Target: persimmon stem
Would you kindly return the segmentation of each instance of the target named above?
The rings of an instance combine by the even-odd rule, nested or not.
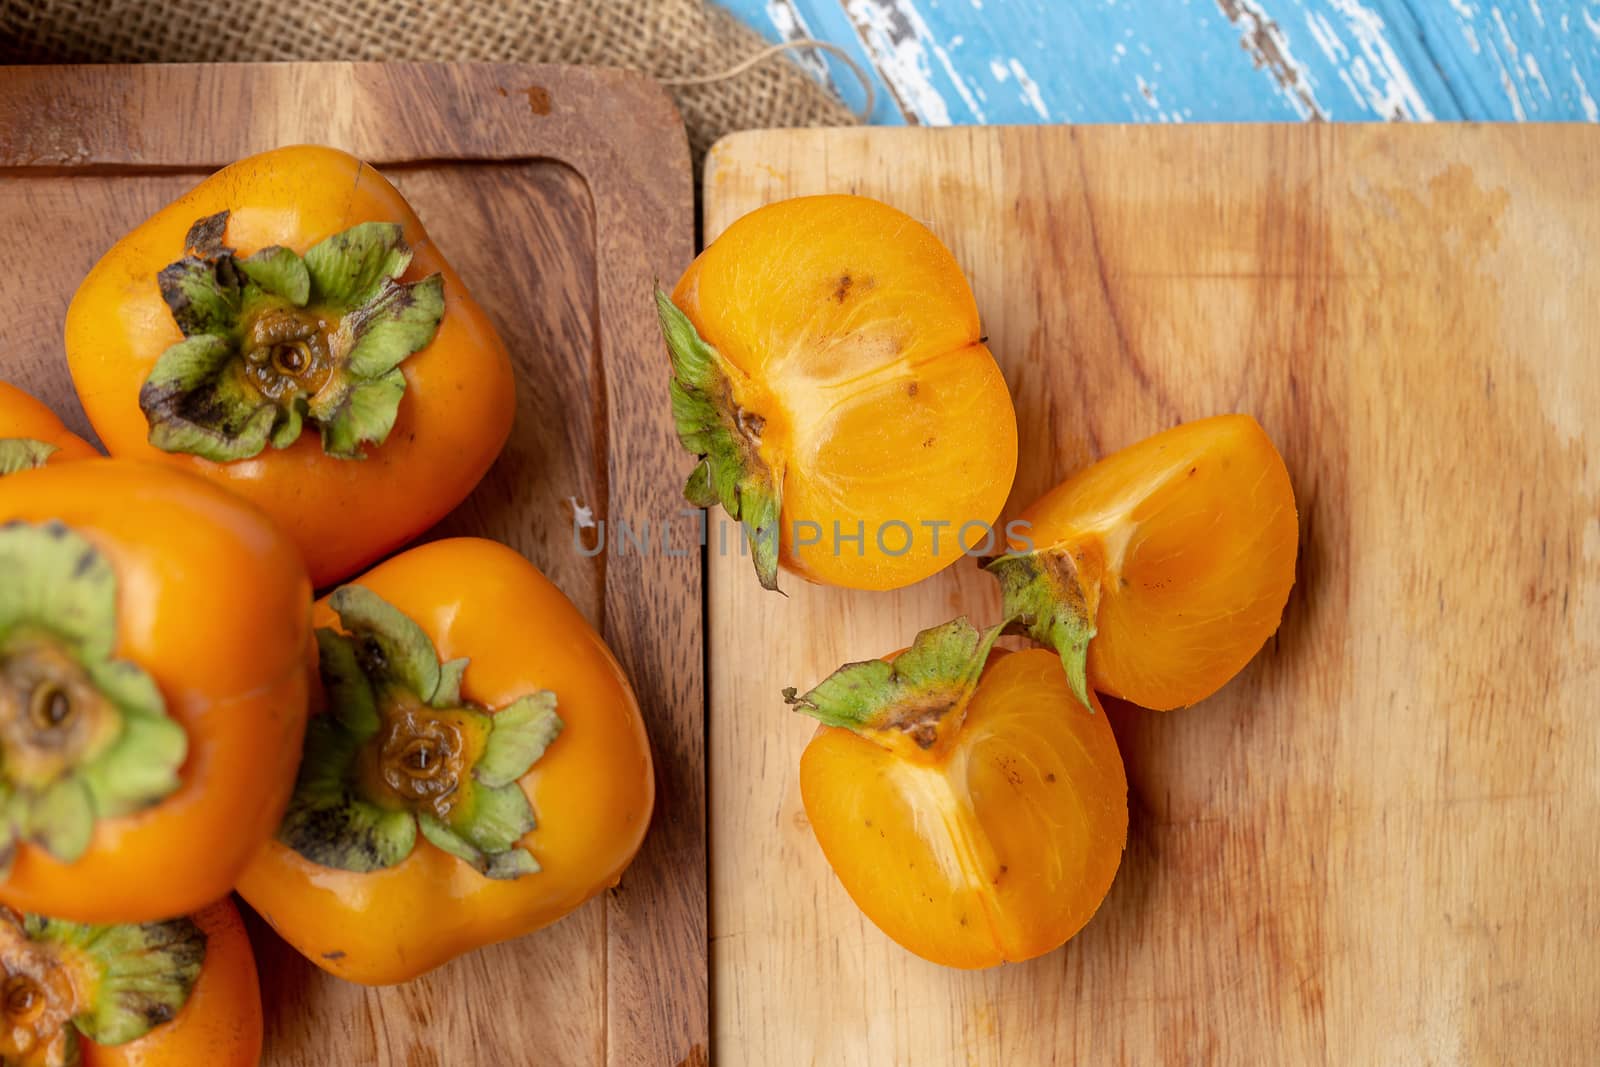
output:
[[[77,709],[65,690],[52,680],[35,684],[30,696],[30,713],[33,724],[40,731],[64,730],[69,727]]]
[[[319,629],[320,672],[329,710],[310,722],[298,782],[277,838],[312,862],[342,870],[364,872],[395,866],[405,860],[421,838],[491,878],[514,878],[539,871],[537,861],[519,841],[537,825],[530,801],[518,781],[558,735],[555,694],[540,690],[493,710],[470,703],[461,695],[468,659],[441,662],[431,638],[417,622],[361,585],[345,585],[329,597],[343,630]]]
[[[658,288],[654,295],[661,327],[672,360],[673,374],[669,387],[676,430],[682,444],[697,460],[683,491],[692,506],[709,508],[717,503],[744,528],[760,584],[769,591],[778,591],[777,572],[780,553],[782,470],[773,470],[761,456],[760,445],[767,421],[758,413],[746,410],[735,400],[731,377],[734,368],[716,349],[701,338],[691,320]]]
[[[158,273],[157,284],[184,338],[162,353],[140,389],[139,401],[150,428],[150,443],[162,450],[195,454],[216,462],[230,462],[294,444],[308,424],[319,430],[325,454],[341,459],[362,460],[365,447],[382,445],[393,427],[407,380],[399,365],[432,342],[444,313],[443,278],[437,273],[415,282],[400,282],[413,258],[399,222],[363,222],[328,237],[301,254],[275,245],[241,258],[225,242],[228,211],[197,220],[185,242],[185,254]]]
[[[1089,545],[1057,546],[1026,553],[1010,553],[985,561],[983,566],[1001,585],[1003,610],[1014,627],[1038,643],[1057,650],[1074,694],[1092,715],[1095,710],[1088,694],[1087,661],[1089,644],[1095,636],[1105,562],[1097,542]]]
[[[874,660],[844,665],[803,696],[793,688],[783,690],[788,705],[828,725],[847,729],[913,760],[937,758],[944,743],[960,729],[969,702],[1005,623],[980,632],[964,617],[918,633],[909,650],[892,660]]]
[[[383,722],[378,736],[363,749],[364,756],[373,762],[373,773],[368,774],[368,792],[389,801],[392,807],[425,809],[440,818],[448,817],[463,777],[470,773],[467,739],[460,723],[452,722],[449,710],[436,711],[398,693],[393,699],[381,701],[379,712]]]
[[[38,983],[27,975],[11,975],[6,981],[4,989],[4,1012],[11,1025],[28,1025],[46,1008],[46,995]]]
[[[206,950],[206,936],[191,919],[184,918],[141,924],[101,925],[79,924],[0,908],[0,1016],[0,1062],[67,1066],[79,1062],[79,1035],[101,1046],[117,1046],[136,1039],[175,1017],[185,1004],[202,969]]]
[[[81,762],[104,736],[115,730],[115,710],[91,682],[82,668],[58,643],[39,635],[11,641],[0,653],[0,757],[7,779],[44,786]]]
[[[41,847],[61,862],[72,863],[88,848],[97,820],[128,814],[160,801],[175,789],[187,749],[187,732],[166,715],[164,699],[154,680],[136,664],[114,657],[117,629],[117,577],[109,561],[87,540],[59,522],[32,524],[16,522],[0,525],[0,605],[0,795],[0,877],[24,841]]]

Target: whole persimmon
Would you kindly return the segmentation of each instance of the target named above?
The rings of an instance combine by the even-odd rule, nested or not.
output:
[[[718,504],[744,525],[761,585],[776,589],[778,564],[812,582],[864,589],[898,589],[935,573],[986,541],[1011,488],[1017,457],[1016,417],[1007,385],[985,342],[973,293],[953,255],[926,226],[886,204],[857,195],[794,198],[758,209],[735,222],[692,263],[668,297],[658,291],[657,302],[673,364],[672,405],[681,442],[699,459],[684,492],[696,507]]]
[[[509,434],[515,402],[509,355],[494,328],[399,192],[370,165],[331,147],[296,146],[245,158],[211,176],[118,241],[85,278],[67,311],[66,348],[74,383],[92,425],[111,455],[169,463],[218,480],[268,513],[300,547],[318,588],[353,573],[429,529],[467,495],[490,467]]]
[[[232,900],[224,898],[189,916],[138,924],[88,925],[0,908],[0,1022],[0,1062],[11,1067],[257,1067],[263,1039],[263,1014],[253,952]]]
[[[964,618],[919,633],[910,649],[893,658],[846,665],[803,697],[786,690],[788,702],[822,723],[800,760],[800,790],[806,814],[826,858],[856,905],[893,940],[924,959],[953,967],[978,968],[1031,958],[1058,948],[1086,924],[1107,894],[1120,863],[1128,825],[1127,783],[1122,761],[1105,715],[1078,704],[1057,657],[1041,648],[1014,653],[992,647],[1003,626],[980,633]]]
[[[170,468],[113,459],[86,459],[0,477],[0,842],[0,902],[20,911],[85,923],[139,923],[191,912],[225,895],[279,821],[293,785],[307,713],[306,657],[310,641],[310,585],[295,547],[258,510],[209,481]]]
[[[1295,502],[1286,466],[1264,429],[1249,415],[1222,415],[1182,424],[1118,451],[1067,479],[1026,509],[1016,524],[1011,552],[987,564],[1002,584],[1005,615],[1017,618],[1033,638],[1058,650],[1076,692],[1085,702],[1090,687],[1159,711],[1189,705],[1213,693],[1242,669],[1278,627],[1294,578],[1299,535]]]
[[[10,383],[0,381],[0,475],[54,463],[94,457],[99,455],[91,445],[65,427],[59,418],[44,404]]]
[[[296,788],[282,825],[245,872],[238,890],[257,912],[310,961],[336,976],[373,986],[406,981],[478,947],[516,937],[553,922],[617,881],[641,845],[654,806],[654,771],[643,723],[631,686],[607,647],[570,601],[518,552],[489,540],[461,538],[430,543],[397,555],[316,603],[322,710],[312,716]]]

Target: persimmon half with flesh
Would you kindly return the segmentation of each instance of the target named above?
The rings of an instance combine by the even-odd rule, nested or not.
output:
[[[920,633],[911,648],[892,660],[848,664],[803,697],[786,690],[788,702],[823,723],[801,757],[800,788],[807,817],[829,863],[858,907],[893,940],[925,959],[952,967],[977,968],[1032,958],[1061,946],[1090,920],[1112,884],[1125,844],[1128,820],[1126,775],[1107,717],[1078,705],[1057,657],[1042,648],[1012,653],[992,646],[1002,626],[980,633],[964,618]]]
[[[985,540],[1011,489],[1017,455],[1016,416],[1004,378],[984,342],[974,295],[952,254],[927,227],[890,206],[860,196],[801,197],[765,206],[736,221],[692,263],[669,297],[657,292],[658,308],[673,362],[672,403],[678,433],[685,447],[700,459],[684,491],[697,508],[718,504],[744,525],[760,582],[775,590],[778,564],[813,582],[863,589],[893,589],[927,578]]]
[[[1298,543],[1297,512],[1287,468],[1272,442],[1255,419],[1243,414],[1217,416],[1185,423],[1112,454],[1066,480],[1030,506],[1010,528],[1028,540],[1012,539],[1013,551],[987,564],[1002,585],[1006,616],[1017,618],[1033,638],[1057,650],[1081,700],[1089,687],[1159,711],[1189,705],[1215,692],[1240,671],[1277,629],[1293,582]]]

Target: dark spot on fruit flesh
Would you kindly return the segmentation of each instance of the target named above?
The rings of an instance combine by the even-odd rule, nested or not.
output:
[[[1008,867],[1005,865],[1000,865],[996,875],[992,881],[993,885],[998,886],[1008,872]]]
[[[1053,783],[1056,781],[1056,777],[1053,772],[1045,774],[1045,781],[1048,783]]]
[[[322,958],[327,960],[334,961],[344,958],[346,956],[346,952],[342,950],[334,950],[336,951],[326,952],[321,954]]]
[[[919,390],[919,386],[917,382],[913,381],[906,386],[906,393],[908,397],[917,397]]]
[[[1002,757],[996,760],[996,767],[1008,783],[1014,787],[1020,787],[1022,783],[1022,776],[1016,767],[1015,762],[1011,759]]]
[[[526,94],[532,114],[543,116],[550,114],[552,107],[552,102],[550,94],[546,89],[540,86],[531,86],[526,90]]]
[[[841,275],[834,293],[834,298],[838,303],[843,304],[848,297],[853,283],[852,277],[848,273]]]
[[[937,725],[953,705],[950,697],[938,695],[918,703],[899,709],[892,720],[884,726],[901,731],[923,750],[930,749],[938,739]]]
[[[922,447],[929,448],[933,446],[935,442],[935,437],[931,436],[922,441]]]

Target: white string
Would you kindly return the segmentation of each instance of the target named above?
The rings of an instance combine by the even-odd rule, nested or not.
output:
[[[737,77],[773,56],[789,50],[814,50],[826,52],[836,57],[850,69],[865,90],[865,105],[856,115],[863,122],[869,122],[875,105],[875,87],[869,75],[845,49],[830,42],[810,38],[774,44],[750,56],[724,71],[714,74],[701,76],[659,79],[663,85],[676,87],[708,85]]]

